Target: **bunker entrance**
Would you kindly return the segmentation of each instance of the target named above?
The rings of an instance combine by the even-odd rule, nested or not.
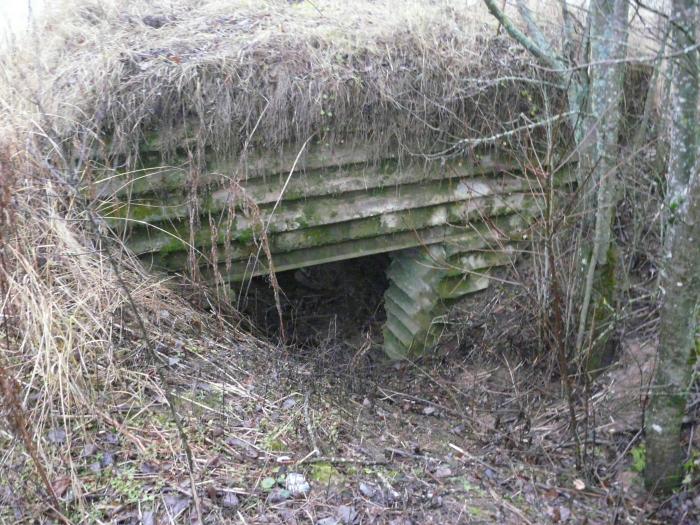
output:
[[[316,348],[323,345],[342,344],[354,348],[360,348],[370,340],[375,343],[381,343],[382,326],[386,319],[383,301],[385,292],[389,285],[386,272],[391,260],[387,254],[378,254],[276,273],[286,344],[303,348]],[[248,287],[242,290],[242,311],[266,337],[274,341],[281,341],[280,322],[273,289],[267,276],[253,278]]]

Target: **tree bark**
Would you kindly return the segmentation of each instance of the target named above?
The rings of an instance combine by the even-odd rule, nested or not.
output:
[[[663,295],[657,368],[646,423],[646,439],[647,453],[645,482],[648,489],[668,492],[679,485],[682,478],[683,451],[681,447],[681,424],[685,411],[692,370],[696,357],[696,335],[700,286],[700,175],[698,171],[698,127],[697,123],[698,85],[698,52],[694,49],[698,11],[698,0],[673,0],[671,17],[671,51],[673,58],[671,134],[666,205],[669,222],[660,286]]]
[[[611,241],[612,222],[617,199],[620,121],[623,90],[624,62],[627,45],[629,4],[627,0],[592,0],[589,7],[591,62],[589,94],[590,98],[590,112],[587,122],[586,143],[578,145],[582,151],[584,176],[589,181],[583,204],[594,201],[593,237],[583,293],[583,298],[575,347],[580,354],[584,348],[584,338],[592,316],[597,336],[591,343],[588,370],[598,369],[609,352],[608,346],[609,336],[612,331],[616,265],[615,247]],[[592,170],[591,177],[587,176],[586,170]]]

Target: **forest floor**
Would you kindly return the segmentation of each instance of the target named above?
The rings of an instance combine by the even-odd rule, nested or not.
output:
[[[483,341],[446,337],[434,358],[418,363],[388,363],[375,344],[381,314],[364,325],[331,323],[321,344],[287,347],[264,345],[254,348],[217,331],[215,337],[193,327],[190,337],[164,335],[157,349],[158,365],[130,355],[131,366],[142,370],[143,381],[114,394],[103,414],[68,435],[60,428],[49,429],[48,439],[65,468],[62,476],[53,477],[52,485],[63,507],[58,514],[45,502],[27,499],[18,488],[32,466],[27,459],[17,459],[0,492],[0,523],[54,522],[147,524],[196,523],[200,515],[204,523],[422,524],[493,523],[699,523],[698,471],[694,470],[683,491],[663,502],[649,497],[642,487],[643,450],[640,431],[644,388],[653,358],[652,345],[627,341],[620,359],[591,386],[588,406],[575,407],[583,465],[578,469],[569,408],[548,360],[531,351],[507,346],[489,347]],[[162,370],[191,450],[194,469],[192,473],[155,367]],[[700,440],[691,422],[686,436],[690,447],[700,451]],[[295,329],[302,330],[299,310]]]

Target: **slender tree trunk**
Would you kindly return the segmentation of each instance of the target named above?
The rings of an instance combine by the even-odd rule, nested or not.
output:
[[[628,21],[629,5],[628,0],[592,0],[589,7],[591,60],[589,93],[590,101],[590,113],[587,119],[587,137],[584,143],[578,145],[584,159],[580,166],[588,183],[584,205],[590,204],[596,210],[592,220],[593,238],[591,244],[576,342],[576,347],[579,353],[583,350],[588,326],[593,324],[598,335],[592,342],[592,354],[588,360],[590,369],[597,369],[608,352],[607,345],[612,329],[616,262],[615,247],[611,240],[612,223],[617,199],[620,121],[623,90],[624,62],[627,52]]]
[[[696,336],[698,309],[700,294],[700,175],[698,171],[698,132],[697,115],[698,93],[698,52],[694,49],[698,11],[698,0],[673,0],[671,17],[671,51],[673,59],[671,132],[667,196],[668,230],[660,285],[663,296],[657,369],[646,422],[647,464],[644,479],[648,488],[666,492],[678,486],[682,478],[683,453],[680,441],[681,425],[686,406],[687,396],[693,365],[696,358]]]

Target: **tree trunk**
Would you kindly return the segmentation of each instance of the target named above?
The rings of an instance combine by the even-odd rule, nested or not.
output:
[[[592,0],[590,4],[590,38],[591,58],[589,95],[590,99],[586,138],[579,146],[583,160],[581,164],[583,179],[587,184],[583,206],[594,203],[593,231],[576,342],[576,348],[580,354],[586,345],[584,338],[589,327],[593,325],[595,334],[589,334],[590,345],[589,370],[598,369],[610,351],[608,343],[613,327],[616,263],[617,259],[614,244],[611,240],[612,223],[616,204],[619,152],[619,140],[623,89],[624,61],[627,45],[629,4],[627,0]]]
[[[666,201],[669,222],[660,287],[663,294],[657,370],[646,420],[647,463],[645,474],[645,483],[649,489],[667,492],[678,486],[682,478],[683,453],[680,441],[681,425],[686,406],[687,396],[693,365],[696,358],[695,339],[700,291],[700,176],[697,165],[698,127],[696,118],[698,99],[698,55],[694,47],[698,9],[697,0],[674,0],[671,13],[673,66],[671,132],[667,197]]]

